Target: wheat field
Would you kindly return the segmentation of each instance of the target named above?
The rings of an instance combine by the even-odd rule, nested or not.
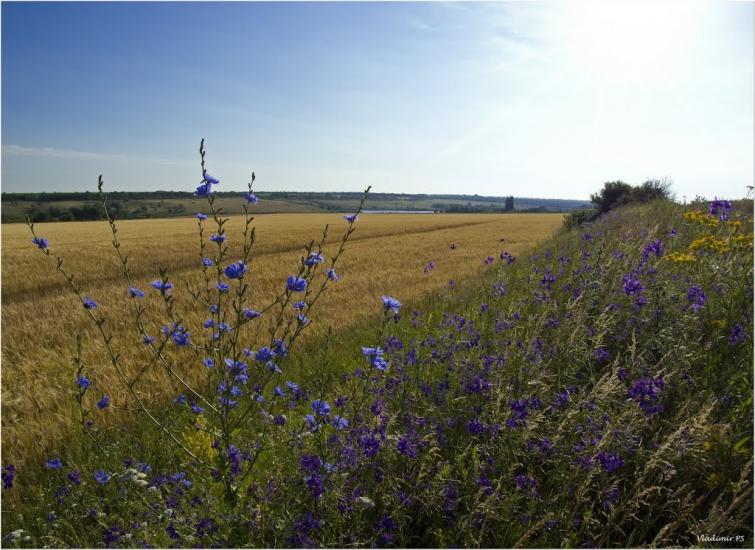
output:
[[[114,423],[128,397],[110,364],[101,364],[104,349],[79,302],[49,259],[32,245],[28,228],[22,224],[7,224],[2,229],[2,444],[6,458],[20,463],[40,453],[60,448],[76,417],[74,363],[77,333],[82,335],[82,356],[97,392],[108,393],[116,406],[108,411]],[[310,338],[328,328],[347,329],[379,314],[379,296],[389,293],[408,305],[433,290],[485,269],[484,259],[505,250],[517,256],[558,229],[563,217],[558,214],[369,214],[361,217],[337,267],[341,280],[332,285],[310,317],[313,323],[304,336]],[[35,226],[38,235],[49,239],[51,253],[64,259],[64,267],[74,274],[83,292],[98,302],[126,372],[133,375],[149,357],[132,323],[127,286],[110,243],[111,236],[106,222],[70,222]],[[163,266],[174,285],[175,307],[191,334],[202,335],[206,313],[191,303],[186,284],[198,287],[201,279],[197,221],[192,218],[119,221],[118,236],[129,261],[135,283],[147,293],[148,325],[155,335],[165,322],[162,300],[149,286]],[[295,273],[305,244],[320,237],[324,224],[330,224],[326,258],[333,253],[346,226],[341,214],[265,214],[255,218],[256,236],[250,269],[251,307],[261,306],[282,289],[286,276]],[[143,375],[136,389],[145,402],[158,405],[178,393],[165,372],[153,368]],[[241,255],[243,217],[232,217],[226,226],[231,255],[229,262]],[[176,368],[190,381],[202,375],[201,358],[187,349]],[[256,334],[252,329],[242,337],[253,348]],[[425,273],[427,263],[435,261],[435,268]]]

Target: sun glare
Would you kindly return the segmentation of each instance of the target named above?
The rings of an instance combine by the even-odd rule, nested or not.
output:
[[[693,2],[624,2],[602,1],[594,2],[568,3],[565,7],[566,12],[561,22],[563,45],[570,50],[574,65],[589,76],[603,82],[620,84],[640,80],[663,78],[683,59],[687,46],[693,38],[697,27],[701,20],[701,4]]]

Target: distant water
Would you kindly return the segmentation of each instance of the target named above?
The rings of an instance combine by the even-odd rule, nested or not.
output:
[[[432,214],[435,212],[431,210],[368,210],[366,209],[361,212],[364,214]]]

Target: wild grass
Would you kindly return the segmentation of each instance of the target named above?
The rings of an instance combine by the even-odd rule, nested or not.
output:
[[[3,496],[3,535],[6,546],[187,546],[488,547],[752,547],[753,285],[752,218],[733,211],[728,222],[666,202],[611,212],[591,226],[565,232],[511,262],[498,260],[482,274],[403,306],[399,320],[387,312],[382,323],[368,320],[351,329],[314,338],[308,355],[293,354],[284,375],[299,387],[284,386],[286,397],[265,406],[264,413],[278,419],[268,438],[250,428],[242,452],[258,458],[252,477],[243,479],[240,503],[228,507],[213,473],[160,441],[155,428],[145,423],[124,424],[122,430],[95,429],[94,437],[77,436],[57,450],[63,467],[47,469],[32,465],[18,471]],[[179,403],[161,411],[163,422],[186,426],[185,442],[208,459],[221,462],[226,456],[201,429],[203,419]],[[374,368],[361,346],[382,346],[387,369]],[[331,411],[308,422],[315,399],[328,400]],[[380,302],[364,296],[358,308],[381,310]],[[112,475],[102,484],[92,476],[99,469]],[[349,421],[338,429],[336,415]]]
[[[121,422],[131,400],[128,392],[117,385],[117,375],[102,359],[103,348],[96,333],[64,281],[32,244],[26,225],[7,224],[2,227],[2,377],[3,459],[18,464],[63,448],[79,412],[72,399],[76,334],[82,334],[82,360],[91,368],[94,386],[109,389],[114,405],[103,420],[111,426]],[[562,215],[538,214],[496,215],[401,215],[363,215],[339,265],[340,281],[334,285],[314,318],[310,337],[322,335],[326,329],[346,330],[378,314],[370,305],[383,294],[396,293],[408,302],[455,281],[485,270],[484,259],[505,249],[517,255],[553,233],[561,222]],[[117,337],[115,343],[129,375],[133,375],[149,357],[128,314],[129,298],[118,260],[111,247],[109,228],[105,221],[37,224],[37,231],[46,236],[86,294],[97,300],[110,328]],[[185,285],[202,286],[196,218],[164,220],[133,220],[118,222],[118,235],[137,286],[147,288],[163,266],[176,286],[175,304],[193,335],[200,335],[205,317],[191,305]],[[327,223],[339,227],[344,223],[341,214],[268,214],[255,218],[256,238],[249,281],[252,304],[261,304],[278,293],[297,264],[306,245]],[[166,373],[152,369],[144,375],[136,388],[146,403],[161,405],[180,392]],[[164,323],[159,296],[147,296],[147,324],[155,335]],[[204,374],[195,368],[202,358],[189,351],[182,354],[181,372],[191,383]],[[242,335],[246,346],[255,347],[265,319]],[[236,215],[225,225],[230,236],[239,234],[245,221]],[[230,260],[237,260],[242,253],[238,239],[230,238]],[[325,256],[334,254],[336,243],[324,247]],[[425,273],[425,266],[433,260],[437,267]]]

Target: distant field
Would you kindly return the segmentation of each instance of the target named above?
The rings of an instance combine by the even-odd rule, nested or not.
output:
[[[21,224],[6,224],[2,231],[2,435],[4,455],[17,461],[55,443],[72,421],[75,333],[83,333],[83,356],[96,387],[107,388],[116,403],[126,401],[110,388],[118,388],[112,368],[93,359],[104,355],[83,310],[49,260],[32,245],[27,227]],[[373,315],[381,294],[392,294],[409,305],[423,294],[485,269],[484,258],[506,250],[517,256],[554,232],[562,222],[561,214],[453,214],[419,215],[397,214],[393,215],[363,215],[337,270],[343,279],[332,286],[318,310],[312,312],[312,335],[329,327],[348,328]],[[158,266],[166,267],[175,287],[175,305],[191,334],[200,336],[205,313],[189,307],[186,283],[198,286],[200,279],[197,224],[193,218],[120,221],[118,234],[137,283],[145,292],[151,330],[156,334],[164,323],[161,301],[148,283],[158,277]],[[127,288],[110,245],[110,235],[106,222],[67,222],[35,225],[39,235],[49,239],[51,252],[64,258],[64,266],[74,273],[85,294],[97,300],[113,334],[115,347],[135,370],[147,357],[128,315]],[[305,243],[320,236],[324,224],[331,224],[329,244],[325,249],[326,257],[332,253],[346,225],[340,214],[270,214],[256,217],[257,236],[251,270],[252,306],[261,306],[282,288],[287,275],[294,273]],[[167,378],[153,369],[143,377],[137,390],[147,400],[155,403],[174,393]],[[240,254],[242,218],[233,217],[226,227],[233,257]],[[198,356],[187,350],[181,372],[190,379],[202,374]],[[254,347],[255,332],[242,335],[250,347]],[[424,274],[426,263],[436,261],[436,269]],[[456,242],[456,251],[448,247]]]
[[[2,193],[2,223],[24,222],[28,216],[37,222],[58,221],[82,221],[102,219],[102,212],[95,193]],[[388,211],[411,211],[424,210],[454,213],[505,213],[505,197],[470,195],[428,195],[375,193],[370,196],[369,209]],[[110,203],[120,219],[151,219],[180,217],[193,215],[196,202],[191,193],[156,191],[152,192],[115,192],[110,195]],[[271,192],[259,191],[258,196],[262,199],[256,208],[257,213],[332,212],[354,211],[361,199],[361,193],[313,192]],[[585,201],[562,199],[551,199],[516,197],[514,201],[514,210],[527,213],[547,213],[564,212],[587,206]],[[215,202],[227,215],[242,214],[243,193],[219,192]]]

